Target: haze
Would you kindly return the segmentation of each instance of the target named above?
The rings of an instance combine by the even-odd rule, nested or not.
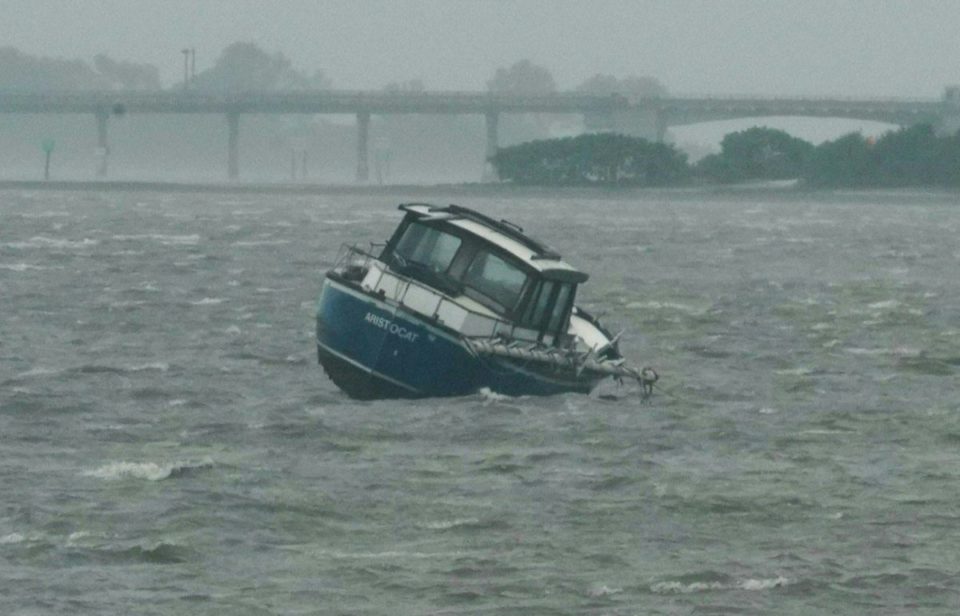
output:
[[[182,73],[182,47],[196,47],[198,71],[210,67],[222,49],[234,41],[251,41],[272,52],[281,50],[302,72],[324,71],[335,88],[379,89],[387,83],[420,78],[428,89],[480,90],[495,70],[525,57],[551,70],[560,89],[573,87],[595,73],[656,76],[673,94],[728,94],[938,97],[946,84],[960,82],[960,40],[955,29],[960,20],[960,3],[849,1],[764,2],[749,0],[702,2],[688,0],[573,2],[530,0],[522,2],[457,2],[448,0],[330,1],[167,0],[163,1],[110,0],[74,3],[46,0],[3,0],[0,41],[32,55],[89,59],[96,54],[157,65],[166,84],[174,83]]]

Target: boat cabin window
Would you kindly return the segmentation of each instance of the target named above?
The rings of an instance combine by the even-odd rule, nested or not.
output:
[[[521,325],[536,329],[540,329],[541,324],[546,313],[548,304],[553,291],[554,281],[540,281],[533,292],[521,319]]]
[[[436,228],[415,222],[407,226],[397,244],[394,253],[405,262],[423,266],[434,272],[443,272],[447,270],[454,258],[462,242],[459,237],[442,231]]]
[[[566,317],[569,310],[569,305],[571,298],[571,294],[573,285],[568,283],[560,283],[556,299],[552,307],[551,316],[546,328],[546,331],[551,334],[561,333],[561,327],[565,325]]]
[[[555,336],[565,332],[576,286],[572,283],[549,280],[540,280],[533,288],[529,295],[519,323],[522,326],[537,330],[544,334]]]
[[[499,312],[506,313],[513,309],[517,303],[527,279],[527,275],[520,269],[497,256],[481,249],[476,254],[464,273],[462,279],[467,295],[472,296],[471,290],[477,292],[484,297],[473,297],[478,301],[488,305],[491,299],[496,305],[490,307]]]

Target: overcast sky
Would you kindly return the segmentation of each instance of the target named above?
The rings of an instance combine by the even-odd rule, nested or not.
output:
[[[667,1],[571,0],[460,1],[450,0],[82,0],[0,0],[0,45],[11,45],[34,55],[89,59],[97,53],[158,66],[166,84],[180,79],[184,45],[197,48],[198,71],[208,67],[224,47],[234,41],[253,41],[269,51],[282,51],[302,72],[324,71],[338,88],[379,88],[391,81],[422,79],[429,89],[482,89],[496,68],[527,58],[550,69],[561,88],[572,87],[596,72],[656,76],[674,93],[939,97],[945,84],[960,83],[960,1],[808,0],[671,0]]]

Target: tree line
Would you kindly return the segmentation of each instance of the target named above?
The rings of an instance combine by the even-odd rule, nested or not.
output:
[[[526,185],[668,186],[713,183],[726,184],[759,181],[797,179],[807,186],[847,188],[890,187],[960,187],[960,133],[941,137],[930,125],[917,125],[889,132],[876,139],[853,133],[816,145],[775,129],[758,127],[728,134],[722,139],[720,152],[706,156],[695,164],[689,164],[686,155],[672,145],[652,143],[644,139],[609,133],[587,134],[576,137],[533,141],[499,149],[491,161],[503,181]]]

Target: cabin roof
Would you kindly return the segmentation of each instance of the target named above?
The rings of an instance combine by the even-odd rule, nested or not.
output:
[[[400,204],[399,209],[419,216],[424,220],[444,221],[503,249],[546,277],[571,282],[583,282],[589,278],[587,274],[578,270],[561,259],[559,254],[537,241],[524,234],[522,228],[504,220],[497,221],[471,209],[456,205],[440,206],[420,203]]]

